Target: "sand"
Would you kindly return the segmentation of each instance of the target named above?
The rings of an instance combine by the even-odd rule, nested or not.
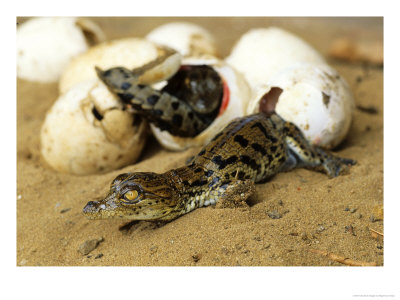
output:
[[[382,267],[384,260],[383,239],[372,237],[370,228],[383,233],[383,223],[376,209],[383,206],[383,68],[369,65],[336,61],[328,57],[330,44],[337,37],[347,37],[383,43],[383,18],[183,18],[208,28],[215,36],[221,57],[226,56],[237,39],[246,31],[253,27],[279,26],[299,35],[321,52],[348,82],[354,94],[357,106],[352,126],[346,139],[335,151],[338,155],[355,159],[359,163],[351,169],[350,174],[331,179],[322,174],[302,169],[279,174],[266,183],[257,185],[255,194],[248,202],[249,206],[240,208],[201,208],[165,225],[143,221],[127,225],[122,220],[88,220],[81,213],[86,202],[104,196],[112,179],[120,173],[131,171],[150,171],[161,172],[183,165],[186,159],[199,149],[193,149],[180,153],[163,150],[152,137],[148,142],[141,158],[136,164],[106,174],[82,176],[57,173],[48,166],[40,154],[39,132],[46,113],[58,96],[57,84],[41,84],[18,80],[17,85],[17,266],[80,266],[84,265],[143,266],[342,266],[343,264],[313,251],[325,251],[357,261],[375,263]],[[178,18],[93,18],[105,31],[109,39],[132,36],[143,36],[158,25]],[[84,242],[92,239],[103,239],[94,250],[84,255],[78,251]],[[376,111],[362,110],[372,106]]]

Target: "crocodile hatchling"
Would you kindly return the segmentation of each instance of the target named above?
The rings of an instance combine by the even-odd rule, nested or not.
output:
[[[161,57],[141,67],[131,70],[121,67],[115,67],[104,71],[96,67],[98,77],[106,84],[110,91],[118,96],[126,107],[133,108],[135,113],[141,115],[156,126],[161,130],[165,130],[176,136],[187,137],[193,137],[197,135],[209,126],[218,115],[222,101],[223,95],[223,80],[212,67],[205,65],[183,65],[167,82],[166,86],[160,90],[155,89],[148,85],[139,84],[139,79],[142,74],[158,65],[165,57]]]
[[[161,174],[150,172],[140,172],[121,174],[113,180],[108,194],[102,201],[89,201],[82,211],[89,219],[122,218],[136,220],[155,220],[170,221],[199,207],[216,204],[217,201],[232,201],[240,196],[243,201],[255,191],[254,184],[266,180],[278,172],[291,170],[298,166],[326,173],[329,177],[334,177],[347,170],[349,165],[354,165],[356,161],[331,155],[320,148],[312,146],[308,143],[300,130],[293,124],[284,120],[274,112],[270,116],[260,113],[233,120],[227,127],[213,138],[194,158],[188,166],[170,170]]]

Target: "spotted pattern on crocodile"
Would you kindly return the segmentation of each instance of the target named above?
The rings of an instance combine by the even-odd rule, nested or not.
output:
[[[254,184],[265,181],[277,173],[300,167],[322,172],[331,177],[347,172],[349,166],[355,164],[355,160],[338,157],[308,143],[299,129],[293,124],[282,119],[278,114],[267,115],[262,113],[235,119],[195,156],[188,166],[170,170],[161,174],[146,172],[127,173],[119,175],[112,183],[108,195],[101,201],[89,201],[83,211],[86,216],[93,219],[112,218],[121,218],[141,220],[172,220],[197,208],[214,204],[218,201],[231,201],[239,196],[243,201],[255,191]]]
[[[176,136],[187,137],[194,137],[207,128],[216,117],[219,112],[222,100],[223,92],[223,83],[222,79],[214,69],[206,65],[199,65],[197,66],[182,66],[178,72],[168,80],[166,86],[160,90],[155,89],[149,85],[139,84],[139,77],[150,67],[146,66],[132,70],[121,67],[112,68],[105,71],[98,68],[96,69],[98,77],[106,84],[110,91],[118,96],[121,100],[124,106],[141,115],[160,129],[165,130]],[[152,68],[154,63],[148,63]]]

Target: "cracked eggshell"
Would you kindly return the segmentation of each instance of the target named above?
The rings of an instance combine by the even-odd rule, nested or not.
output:
[[[41,130],[41,151],[42,155],[49,165],[57,171],[81,175],[107,172],[134,163],[139,156],[145,143],[147,132],[147,123],[140,119],[134,120],[135,116],[123,110],[117,98],[109,92],[106,86],[98,80],[94,79],[77,84],[67,92],[59,97],[47,114]]]
[[[63,73],[59,83],[59,92],[63,93],[76,84],[92,78],[98,78],[94,68],[96,66],[104,70],[114,67],[124,67],[129,69],[133,69],[141,66],[160,57],[166,53],[170,53],[172,50],[165,47],[159,46],[151,42],[141,38],[126,38],[102,43],[93,47],[86,52],[73,59],[66,69]],[[166,79],[174,74],[180,68],[181,56],[179,53],[173,53],[160,65],[146,72],[140,79],[141,83],[146,84],[155,82]]]
[[[184,56],[199,56],[205,54],[213,55],[216,56],[217,52],[213,36],[205,29],[197,24],[186,22],[172,22],[160,26],[151,31],[146,37],[147,39],[159,44],[170,47],[178,51]]]
[[[253,29],[244,34],[235,45],[226,60],[230,65],[234,67],[244,75],[251,87],[264,84],[273,78],[276,74],[296,63],[327,64],[319,53],[303,40],[296,36],[282,29],[274,27],[268,28],[263,28]]]
[[[60,77],[62,72],[72,58],[85,51],[93,44],[105,40],[104,34],[100,28],[90,20],[71,17],[41,17],[27,20],[17,28],[17,73],[18,77],[26,80],[42,82],[56,82]]]
[[[275,111],[286,120],[294,123],[302,130],[308,140],[315,145],[327,148],[332,148],[338,145],[345,137],[351,125],[352,115],[355,106],[354,99],[349,87],[343,78],[332,68],[328,66],[317,66],[310,64],[298,64],[284,70],[275,76],[268,84],[260,85],[254,88],[254,94],[249,104],[247,112],[249,114],[259,112],[262,101],[274,101],[274,99],[268,99],[270,91],[274,88],[278,88],[282,90],[281,94],[278,93],[275,97],[279,96],[275,107]]]
[[[195,137],[191,138],[187,138],[175,136],[166,131],[162,131],[152,124],[149,124],[154,135],[161,145],[170,150],[181,151],[191,147],[202,146],[206,144],[230,122],[233,118],[241,117],[245,115],[248,102],[251,96],[251,91],[246,81],[241,74],[222,61],[212,56],[204,56],[202,57],[191,57],[183,59],[182,64],[187,65],[208,65],[213,67],[220,75],[223,78],[225,87],[224,90],[224,98],[228,101],[223,101],[219,114],[215,120],[202,132]]]

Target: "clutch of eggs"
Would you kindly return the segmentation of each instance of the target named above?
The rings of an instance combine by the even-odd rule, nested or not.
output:
[[[94,66],[104,69],[121,66],[131,69],[139,67],[162,56],[170,49],[145,39],[137,38],[126,38],[102,43],[91,48],[87,51],[72,60],[63,73],[59,82],[59,90],[61,95],[47,114],[46,118],[41,131],[41,148],[43,157],[55,170],[77,174],[88,174],[105,172],[119,168],[135,162],[141,153],[146,140],[147,130],[147,122],[139,117],[123,111],[120,102],[97,77]],[[169,57],[158,66],[148,71],[140,77],[140,83],[149,84],[165,80],[174,74],[181,65],[181,54],[177,52]],[[188,49],[197,53],[203,53],[209,49],[213,52],[212,48],[206,47],[200,42],[201,48],[197,50],[196,45],[184,33],[192,35],[193,27],[199,36],[198,27],[189,25],[190,30],[183,31],[180,37],[188,43]],[[161,138],[162,145],[173,143]],[[244,106],[240,109],[244,113]]]
[[[121,65],[130,68],[139,67],[155,59],[166,51],[165,47],[158,46],[144,39],[132,38],[106,42],[93,47],[73,60],[62,75],[59,85],[61,94],[47,114],[41,132],[41,149],[42,155],[52,168],[58,171],[76,174],[88,174],[105,172],[120,168],[135,162],[143,149],[148,131],[147,122],[140,117],[123,110],[120,100],[113,94],[107,88],[96,75],[94,67],[98,66],[105,69]],[[155,82],[172,76],[180,66],[180,53],[173,54],[161,64],[148,72],[141,78],[142,82]]]
[[[304,41],[294,35],[279,28],[272,27],[251,30],[242,36],[236,44],[226,61],[244,75],[253,91],[247,110],[247,114],[263,111],[268,112],[275,111],[288,121],[292,122],[301,128],[306,137],[312,144],[328,148],[332,148],[338,145],[345,137],[350,127],[354,105],[354,98],[346,82],[333,68],[328,65],[320,54]]]

